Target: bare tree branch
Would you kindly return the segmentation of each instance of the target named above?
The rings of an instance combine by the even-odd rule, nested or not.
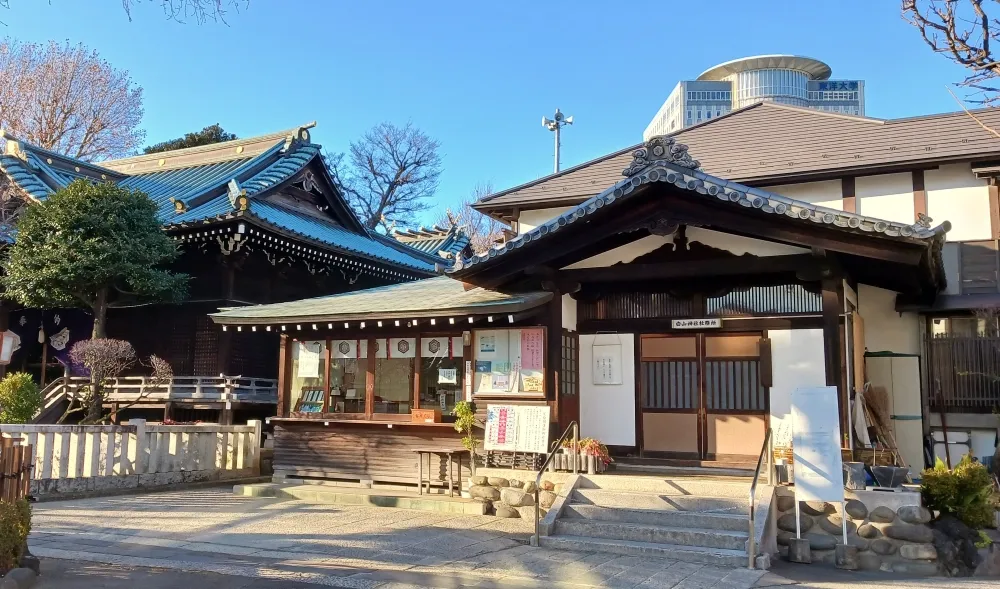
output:
[[[984,3],[995,4],[999,0],[901,0],[902,17],[917,29],[927,45],[934,51],[943,54],[956,63],[972,71],[958,85],[972,89],[971,102],[988,105],[996,103],[1000,98],[1000,60],[993,58],[991,44],[1000,34],[1000,20],[989,18]]]
[[[133,83],[127,71],[116,69],[84,45],[23,43],[7,39],[0,43],[0,127],[17,137],[46,149],[88,161],[131,155],[141,143],[146,133],[139,128],[143,116],[142,89]]]
[[[226,18],[228,6],[237,12],[249,6],[249,0],[121,0],[123,8],[130,22],[132,21],[132,12],[133,8],[145,2],[150,3],[159,3],[166,18],[181,23],[191,20],[198,24],[204,24],[209,21],[228,25]]]
[[[437,151],[440,144],[409,123],[401,128],[385,121],[371,129],[359,140],[351,143],[348,154],[327,154],[326,161],[334,178],[340,186],[344,195],[367,227],[373,229],[380,227],[386,230],[398,223],[403,226],[412,225],[416,214],[429,208],[427,201],[436,191],[441,170],[441,161]]]
[[[456,225],[462,228],[470,238],[471,246],[474,252],[481,253],[488,250],[495,244],[503,241],[505,237],[505,230],[510,229],[507,225],[498,220],[483,214],[472,208],[473,204],[493,193],[493,186],[489,183],[477,184],[468,198],[462,200],[454,210],[449,207],[436,225],[446,226]]]

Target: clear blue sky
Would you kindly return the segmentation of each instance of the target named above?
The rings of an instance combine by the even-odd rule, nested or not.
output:
[[[926,48],[915,29],[900,19],[898,0],[825,0],[680,2],[534,1],[423,1],[251,0],[248,11],[229,15],[229,26],[181,24],[164,19],[157,0],[140,3],[129,23],[118,0],[11,0],[11,10],[0,9],[0,34],[27,41],[66,40],[85,43],[119,68],[127,69],[144,90],[147,145],[216,123],[242,137],[271,132],[315,120],[314,140],[338,152],[378,121],[412,122],[440,142],[444,165],[437,211],[469,194],[476,183],[487,182],[502,190],[551,172],[552,136],[539,122],[558,107],[577,120],[562,137],[564,168],[641,141],[642,130],[679,79],[692,79],[713,64],[753,54],[794,53],[822,59],[832,66],[835,78],[865,79],[867,115],[877,117],[904,117],[958,109],[945,86],[962,78],[964,70]],[[420,220],[433,222],[435,212]]]

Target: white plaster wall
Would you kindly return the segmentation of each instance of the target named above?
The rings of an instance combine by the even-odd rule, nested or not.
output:
[[[634,348],[634,334],[604,334],[592,335],[580,334],[579,339],[579,384],[580,422],[581,436],[597,438],[606,444],[631,446],[636,444],[635,419],[636,412],[635,399],[636,394]],[[622,385],[593,385],[593,346],[596,340],[599,345],[621,343],[622,347]]]
[[[908,224],[912,224],[915,220],[912,174],[908,172],[900,173],[858,177],[855,182],[856,198],[856,209],[859,214],[880,219]]]
[[[570,331],[576,331],[577,327],[577,301],[567,294],[563,294],[561,298],[562,316],[562,327]]]
[[[744,237],[696,227],[688,227],[685,232],[690,242],[697,242],[717,248],[726,250],[738,255],[749,253],[761,257],[805,253],[809,253],[808,249],[772,242]],[[582,268],[605,267],[620,263],[628,263],[639,257],[673,241],[673,237],[651,235],[630,243],[567,266],[571,269]]]
[[[989,190],[985,180],[976,179],[969,164],[942,165],[937,169],[924,171],[928,214],[933,220],[933,226],[948,220],[953,226],[946,236],[949,241],[985,240],[991,238],[991,232],[989,202]]]
[[[569,210],[571,207],[562,207],[558,208],[552,208],[520,211],[518,222],[519,233],[524,233],[544,223]]]
[[[943,294],[951,294],[955,295],[960,294],[961,288],[960,258],[959,254],[960,244],[956,243],[946,243],[942,249],[942,261],[945,272],[947,284]]]
[[[895,311],[895,292],[859,283],[858,296],[859,305],[858,310],[864,321],[865,341],[866,349],[871,352],[888,351],[903,354],[920,354],[919,323],[917,313],[899,313]]]
[[[792,437],[791,410],[791,395],[795,389],[802,387],[826,386],[823,329],[800,329],[798,330],[768,330],[768,336],[771,342],[773,373],[773,385],[770,389],[770,422],[773,433],[775,445],[790,446]]]
[[[742,255],[746,253],[762,257],[793,254],[808,253],[808,249],[784,244],[761,240],[695,227],[687,227],[686,234],[690,241],[696,241],[709,246],[729,251],[737,255]]]
[[[843,210],[842,187],[841,179],[833,180],[772,186],[767,186],[762,189],[794,199],[837,210]]]

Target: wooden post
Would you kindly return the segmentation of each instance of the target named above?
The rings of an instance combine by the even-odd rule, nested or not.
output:
[[[847,432],[847,419],[846,410],[847,404],[844,398],[844,388],[842,384],[841,355],[842,342],[840,326],[840,318],[842,307],[839,291],[841,287],[841,278],[823,278],[821,285],[821,294],[825,351],[825,377],[827,386],[836,386],[838,391],[837,395],[841,430],[841,445]]]
[[[368,357],[366,373],[365,400],[365,417],[370,419],[374,411],[375,366],[376,359],[375,354],[375,339],[369,339],[367,349]]]
[[[557,424],[560,430],[569,424],[562,423],[560,413],[559,385],[561,358],[562,302],[560,290],[552,288],[552,298],[548,305],[545,321],[546,327],[544,340],[546,349],[545,358],[545,384],[543,388],[547,391],[546,399],[553,408],[552,421]]]
[[[413,398],[411,407],[415,409],[420,408],[421,367],[422,351],[420,334],[418,332],[415,337],[415,349],[413,377]]]
[[[144,474],[146,471],[146,466],[149,460],[145,457],[148,448],[148,444],[146,428],[146,421],[143,419],[129,419],[127,424],[135,427],[136,444],[134,449],[133,470],[128,474]]]
[[[280,417],[287,417],[289,412],[288,409],[289,394],[292,377],[291,371],[292,363],[292,356],[290,347],[292,343],[291,338],[283,332],[280,336],[279,353],[278,384],[277,415]]]
[[[254,476],[259,476],[261,471],[261,454],[260,449],[263,444],[262,435],[262,422],[259,420],[249,420],[246,425],[253,428],[253,438],[250,444],[250,463]]]
[[[323,414],[329,412],[330,408],[331,392],[332,388],[331,384],[332,368],[332,352],[331,347],[332,341],[328,337],[325,344],[325,363],[324,386],[324,394],[322,410]]]

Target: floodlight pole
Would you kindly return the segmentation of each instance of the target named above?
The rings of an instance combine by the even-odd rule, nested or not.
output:
[[[549,130],[554,132],[554,173],[558,173],[560,169],[560,152],[561,142],[560,138],[561,128],[566,125],[573,124],[573,116],[565,117],[561,111],[557,107],[552,121],[546,117],[543,117],[542,125]]]

